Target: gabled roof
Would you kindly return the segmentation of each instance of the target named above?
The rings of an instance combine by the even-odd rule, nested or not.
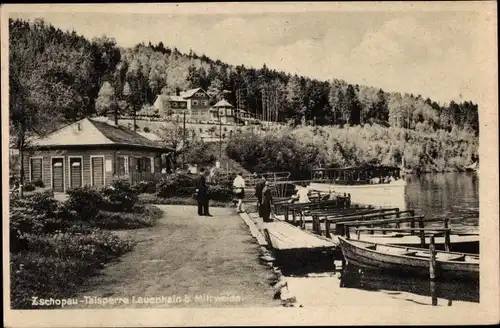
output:
[[[116,126],[107,122],[97,119],[93,119],[85,118],[64,127],[42,138],[35,139],[32,143],[33,146],[43,147],[50,146],[74,146],[97,145],[115,145],[132,146],[145,148],[168,149],[152,141],[138,133],[121,126]]]
[[[187,102],[187,100],[181,96],[173,95],[168,95],[158,94],[155,99],[154,104],[158,101],[168,101],[166,100],[178,101]]]
[[[212,107],[216,108],[221,107],[229,107],[234,108],[234,106],[229,103],[229,102],[224,99],[223,99],[219,101]]]
[[[185,99],[189,99],[190,98],[199,91],[201,90],[202,91],[208,95],[204,89],[200,88],[194,88],[196,89],[191,89],[181,92],[180,95],[182,97]]]
[[[169,99],[173,101],[179,101],[186,102],[188,101],[181,96],[171,95],[173,96],[169,96]]]

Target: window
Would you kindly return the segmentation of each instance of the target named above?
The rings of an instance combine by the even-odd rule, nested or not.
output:
[[[177,102],[173,102],[171,103],[172,107],[175,107],[173,108],[177,107]]]
[[[208,104],[208,101],[204,100],[203,102],[202,100],[202,104],[205,106],[209,105]]]
[[[118,173],[120,176],[124,176],[129,174],[129,160],[128,156],[118,156]]]
[[[198,101],[196,100],[194,100],[192,101],[193,105],[198,105]]]
[[[186,104],[187,106],[186,102],[180,102],[179,105],[180,108],[186,108]]]

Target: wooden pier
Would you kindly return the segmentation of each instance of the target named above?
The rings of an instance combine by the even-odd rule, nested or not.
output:
[[[331,240],[333,244],[338,245],[337,236],[343,236],[350,237],[351,232],[355,232],[358,239],[375,241],[397,245],[420,247],[428,247],[431,235],[436,236],[436,245],[437,249],[451,250],[474,253],[479,253],[479,234],[458,234],[452,231],[448,218],[426,218],[422,215],[416,214],[414,210],[406,210],[402,211],[398,208],[380,208],[352,206],[348,200],[342,197],[335,200],[323,200],[319,197],[314,201],[303,204],[290,204],[284,201],[277,204],[275,219],[291,226],[300,230],[307,231],[325,240]],[[435,223],[441,223],[442,227],[437,228]],[[434,223],[430,227],[428,223]]]
[[[327,249],[334,249],[339,245],[330,240],[322,238],[307,231],[296,227],[288,223],[278,221],[276,222],[263,223],[263,228],[264,234],[269,245],[273,248],[279,251],[284,250],[290,250],[307,249],[311,250],[316,249],[316,250]]]

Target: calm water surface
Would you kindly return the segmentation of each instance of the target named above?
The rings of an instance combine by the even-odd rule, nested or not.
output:
[[[466,173],[451,173],[412,175],[407,176],[407,184],[405,194],[407,209],[413,209],[427,218],[438,217],[447,217],[451,219],[451,227],[454,231],[465,232],[478,232],[479,218],[479,178],[476,172],[468,172]],[[363,268],[359,268],[349,264],[335,274],[341,275],[340,288],[352,288],[375,292],[379,292],[381,297],[386,297],[388,293],[392,295],[405,295],[401,301],[425,305],[440,305],[451,306],[457,301],[478,303],[479,299],[479,282],[443,281],[432,283],[426,278],[418,278],[398,277],[378,272],[371,272]],[[339,284],[339,279],[332,277],[332,284]],[[301,274],[288,273],[294,276],[304,276]],[[442,227],[442,222],[436,224]],[[422,296],[426,300],[422,303]]]
[[[406,204],[408,209],[414,209],[418,212],[422,213],[426,218],[439,217],[447,217],[451,219],[451,228],[457,231],[478,232],[479,228],[479,178],[477,172],[466,172],[458,173],[454,172],[450,173],[411,175],[407,176],[407,184],[405,192],[405,196]]]

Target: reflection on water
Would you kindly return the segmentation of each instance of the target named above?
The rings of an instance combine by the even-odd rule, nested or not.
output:
[[[402,292],[430,297],[433,305],[437,305],[438,299],[443,299],[447,300],[449,306],[454,301],[479,302],[479,283],[468,281],[443,281],[431,282],[429,279],[416,277],[398,277],[378,272],[375,272],[349,264],[343,268],[341,275],[340,287],[347,288],[354,288],[372,291],[391,291],[393,295]]]
[[[479,218],[479,179],[477,173],[473,172],[466,173],[454,173],[411,175],[407,176],[407,185],[405,189],[405,199],[407,208],[416,210],[427,218],[438,217],[446,217],[451,219],[451,228],[457,232],[478,232]],[[340,272],[340,287],[382,292],[394,296],[402,296],[404,300],[427,305],[453,305],[453,301],[479,302],[479,282],[452,281],[451,280],[432,282],[427,278],[396,276],[381,272],[376,272],[350,265],[346,265]],[[284,275],[291,276],[307,276],[305,272],[319,272],[334,274],[331,270],[331,264],[322,270],[319,259],[314,259],[314,265],[309,271],[309,267],[301,263],[297,267],[286,270],[282,267]],[[429,297],[428,301],[419,303],[418,298]],[[332,277],[332,283],[338,283],[337,278]],[[436,224],[442,227],[442,222]],[[290,262],[288,258],[283,262]],[[305,257],[311,259],[310,255]]]
[[[414,209],[423,214],[426,218],[439,217],[447,217],[451,219],[451,226],[453,230],[463,232],[477,232],[479,221],[479,178],[476,172],[452,172],[448,173],[412,175],[407,176],[407,185],[405,191],[405,197],[407,208]]]

